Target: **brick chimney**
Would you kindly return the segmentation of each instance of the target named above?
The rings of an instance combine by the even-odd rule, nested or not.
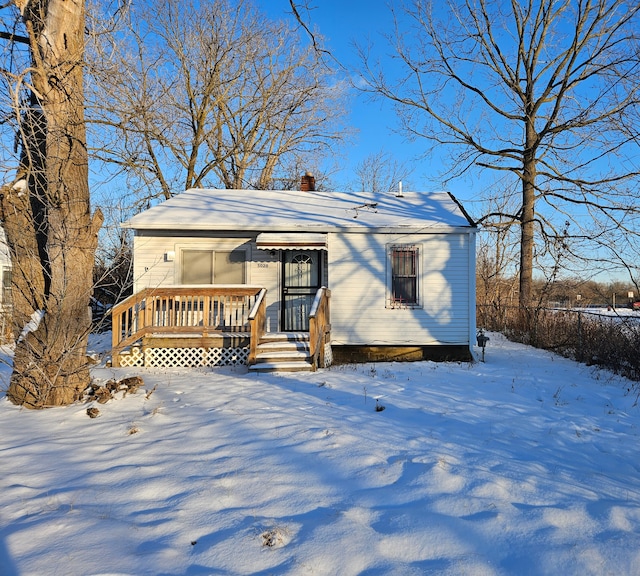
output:
[[[300,191],[315,191],[315,178],[311,172],[307,172],[301,177]]]

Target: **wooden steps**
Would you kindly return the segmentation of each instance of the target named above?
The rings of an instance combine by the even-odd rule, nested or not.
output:
[[[257,348],[256,363],[248,367],[250,372],[307,371],[312,371],[312,363],[310,355],[309,334],[305,332],[291,332],[281,333],[267,333],[262,336]]]

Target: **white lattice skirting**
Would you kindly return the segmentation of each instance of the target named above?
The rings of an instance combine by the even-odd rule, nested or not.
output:
[[[327,368],[332,365],[333,361],[332,349],[330,343],[325,343],[324,348],[324,368]]]
[[[120,353],[119,362],[121,367],[159,367],[157,368],[218,366],[229,365],[243,365],[247,363],[249,352],[249,347],[224,347],[204,348],[200,347],[170,348],[148,348],[132,347],[128,353]]]

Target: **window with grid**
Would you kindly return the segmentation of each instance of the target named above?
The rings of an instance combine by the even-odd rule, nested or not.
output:
[[[391,277],[391,287],[390,300],[392,306],[403,306],[414,307],[419,305],[418,288],[418,261],[419,251],[417,246],[392,246],[390,253]]]

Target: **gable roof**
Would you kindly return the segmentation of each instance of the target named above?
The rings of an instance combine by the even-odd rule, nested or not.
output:
[[[364,193],[289,191],[190,189],[135,216],[122,225],[126,228],[141,230],[281,231],[318,232],[343,231],[350,232],[437,229],[447,230],[476,227],[457,201],[447,192],[425,193],[407,192],[402,197],[389,194],[375,195]]]

